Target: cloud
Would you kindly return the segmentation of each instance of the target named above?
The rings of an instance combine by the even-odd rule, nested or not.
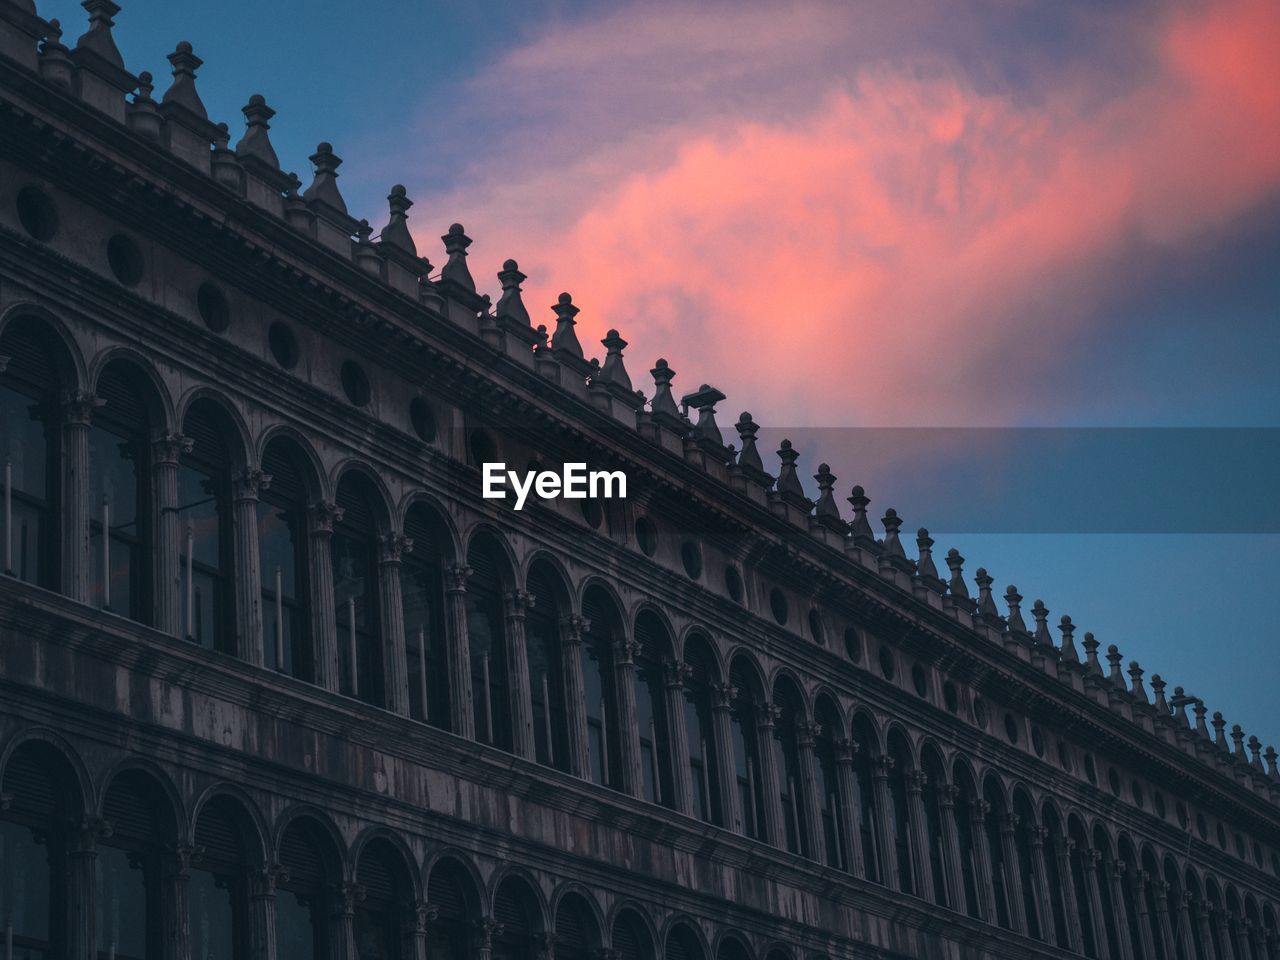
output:
[[[1274,195],[1280,185],[1280,85],[1272,54],[1280,37],[1280,7],[1267,0],[1224,0],[1095,24],[1127,31],[1131,62],[1065,55],[1033,82],[1006,85],[973,68],[973,57],[914,47],[907,40],[928,26],[924,13],[854,18],[846,5],[796,4],[786,16],[769,7],[632,5],[615,14],[549,32],[503,57],[472,89],[479,103],[505,90],[503,133],[480,151],[454,190],[430,204],[465,211],[476,242],[476,275],[491,275],[503,257],[516,256],[529,276],[527,303],[540,319],[561,288],[575,293],[584,343],[617,326],[632,343],[629,366],[638,384],[656,356],[667,356],[687,389],[709,380],[727,391],[732,412],[748,407],[764,422],[824,424],[981,424],[1050,417],[1072,375],[1054,360],[1085,337],[1106,348],[1108,279],[1132,249],[1189,244]],[[982,36],[959,5],[951,10],[957,36]]]

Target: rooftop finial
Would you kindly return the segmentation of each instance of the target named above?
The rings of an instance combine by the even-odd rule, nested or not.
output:
[[[676,372],[669,365],[665,359],[659,358],[656,362],[654,368],[650,371],[655,383],[655,390],[651,403],[651,410],[653,414],[661,414],[676,418],[681,417],[670,387]]]
[[[629,391],[633,389],[632,381],[625,367],[623,356],[623,350],[628,346],[628,342],[622,338],[616,329],[610,329],[605,337],[601,342],[606,349],[606,356],[597,378],[602,382],[610,383]]]
[[[275,116],[275,111],[269,107],[261,94],[253,94],[242,110],[246,120],[247,129],[235,148],[236,155],[242,160],[252,156],[274,170],[280,170],[279,160],[268,135],[270,119]]]
[[[874,533],[867,518],[867,508],[870,502],[870,498],[866,496],[864,489],[861,485],[854,484],[851,491],[851,496],[847,498],[852,507],[853,513],[853,518],[850,523],[850,532],[857,539],[872,543],[875,541]]]
[[[90,50],[114,66],[124,69],[123,59],[116,45],[112,33],[113,19],[122,9],[111,0],[82,0],[82,6],[89,14],[89,29],[77,40],[76,50]]]
[[[1277,759],[1278,755],[1274,746],[1268,745],[1265,750],[1264,755],[1266,762],[1268,775],[1274,780],[1280,779],[1280,770],[1277,766]]]
[[[939,579],[936,565],[932,557],[932,549],[935,541],[930,536],[927,528],[922,527],[917,530],[916,540],[918,551],[917,572],[921,577],[930,578],[935,581]]]
[[[1207,708],[1202,699],[1197,697],[1194,702],[1193,708],[1193,712],[1195,716],[1195,726],[1196,732],[1206,740],[1212,740],[1206,720]]]
[[[315,174],[312,183],[303,194],[303,199],[309,203],[320,202],[334,208],[342,213],[347,215],[347,207],[337,187],[337,169],[343,161],[334,153],[332,145],[327,142],[321,142],[309,159],[315,167]]]
[[[815,516],[821,519],[843,523],[834,495],[833,490],[837,478],[832,474],[829,464],[821,463],[814,477],[819,489],[819,496],[815,506]]]
[[[1242,760],[1247,760],[1244,747],[1244,733],[1240,724],[1234,724],[1231,729],[1231,736],[1234,746],[1233,754],[1238,758]]]
[[[1042,646],[1053,646],[1052,640],[1047,623],[1050,611],[1040,598],[1033,601],[1032,613],[1035,624],[1033,638],[1035,643]]]
[[[1110,644],[1107,649],[1106,657],[1110,664],[1110,667],[1108,679],[1119,689],[1125,689],[1126,685],[1121,667],[1122,659],[1122,655],[1116,644]]]
[[[779,494],[804,498],[804,491],[798,476],[796,464],[799,454],[794,448],[789,439],[783,439],[777,452],[780,462],[780,470],[776,483],[776,489]]]
[[[531,318],[522,298],[521,285],[527,276],[519,270],[517,260],[509,259],[503,263],[503,268],[497,275],[503,291],[495,308],[495,316],[505,317],[521,325],[532,326]]]
[[[977,608],[979,613],[990,620],[999,620],[998,610],[995,604],[991,587],[994,579],[984,567],[979,567],[975,574],[975,582],[979,589]]]
[[[1251,755],[1251,766],[1260,773],[1265,773],[1261,755],[1261,742],[1256,735],[1251,735],[1248,739],[1248,744]]]
[[[906,559],[905,551],[900,540],[900,529],[903,522],[894,508],[887,508],[882,522],[885,532],[883,540],[886,555]]]
[[[448,259],[441,270],[441,280],[456,284],[470,293],[476,293],[476,287],[467,265],[467,249],[473,241],[465,234],[464,226],[455,222],[442,237]]]
[[[741,441],[742,446],[737,461],[739,466],[759,474],[764,474],[763,462],[757,447],[756,434],[759,429],[759,425],[755,423],[750,412],[743,412],[735,426]]]
[[[408,198],[406,188],[402,185],[398,184],[393,186],[387,198],[389,206],[389,221],[380,233],[380,242],[412,256],[417,256],[416,245],[407,227],[407,213],[413,202]]]
[[[1060,618],[1059,629],[1062,634],[1061,651],[1061,659],[1065,662],[1078,664],[1080,660],[1074,644],[1073,636],[1075,627],[1070,616],[1064,615]]]
[[[1010,630],[1022,633],[1027,633],[1026,625],[1021,613],[1021,602],[1023,598],[1016,586],[1011,584],[1007,588],[1005,594],[1005,600],[1008,608],[1007,621]]]
[[[1144,671],[1141,667],[1138,661],[1134,660],[1130,662],[1128,670],[1131,680],[1131,687],[1130,691],[1136,700],[1142,703],[1148,703],[1150,702],[1143,683],[1143,677]]]
[[[950,548],[946,556],[946,562],[951,574],[948,586],[951,597],[966,600],[971,597],[963,576],[963,570],[964,558],[956,548]]]
[[[573,304],[570,293],[562,292],[552,309],[556,315],[557,324],[552,337],[552,350],[558,354],[566,354],[579,359],[584,359],[583,349],[576,335],[576,315],[580,312],[580,308]]]
[[[1225,732],[1226,722],[1220,711],[1215,711],[1212,716],[1212,725],[1214,729],[1214,741],[1217,746],[1225,752],[1229,752],[1229,746],[1227,741]]]
[[[177,44],[176,50],[167,57],[172,67],[173,82],[162,98],[162,104],[178,104],[203,119],[207,119],[207,111],[196,89],[195,80],[195,72],[204,62],[195,55],[191,44],[185,40]]]
[[[699,390],[681,397],[681,404],[686,409],[691,407],[697,410],[699,415],[693,429],[694,436],[722,447],[724,440],[715,418],[715,404],[725,399],[725,395],[719,390],[707,384],[702,384]]]
[[[1083,637],[1082,645],[1086,652],[1086,674],[1097,677],[1101,677],[1103,673],[1098,656],[1099,643],[1092,632],[1086,631]]]
[[[1154,707],[1159,715],[1164,716],[1170,714],[1170,709],[1164,693],[1167,683],[1159,674],[1152,674],[1151,681],[1151,686],[1154,693]]]

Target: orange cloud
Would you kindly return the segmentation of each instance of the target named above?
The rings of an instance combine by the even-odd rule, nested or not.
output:
[[[470,181],[440,207],[456,209],[458,200],[481,189],[486,201],[471,205],[477,275],[490,275],[506,255],[518,258],[531,279],[525,289],[534,316],[550,317],[545,308],[562,288],[579,302],[582,341],[616,326],[633,344],[627,357],[638,386],[653,359],[662,354],[681,372],[676,385],[713,381],[729,393],[732,412],[749,407],[764,422],[798,424],[1000,423],[1046,412],[1036,406],[1044,376],[1070,376],[1054,368],[1055,350],[1098,331],[1099,307],[1110,293],[1098,279],[1134,243],[1170,246],[1221,227],[1280,188],[1280,76],[1273,53],[1280,41],[1280,8],[1272,0],[1230,0],[1152,21],[1152,63],[1135,84],[1101,93],[1080,78],[1028,103],[1007,91],[976,88],[960,68],[903,59],[864,64],[851,78],[840,78],[810,107],[779,112],[776,96],[765,117],[753,117],[750,104],[720,102],[709,116],[671,78],[724,51],[714,38],[735,35],[733,10],[720,8],[722,34],[705,9],[692,20],[686,46],[679,31],[638,28],[635,9],[623,17],[590,24],[593,49],[615,52],[629,64],[678,62],[667,83],[673,120],[664,121],[661,110],[629,126],[624,116],[598,121],[608,133],[599,142],[577,141],[573,155],[543,165],[536,138],[525,149],[480,162]],[[705,68],[746,90],[785,84],[807,37],[817,42],[831,33],[811,6],[774,45],[766,31],[729,44],[728,55]],[[592,76],[613,91],[603,102],[626,94],[607,55],[570,66],[555,111],[602,110],[591,94]],[[520,50],[504,66],[556,90],[555,66],[573,47],[562,34]]]

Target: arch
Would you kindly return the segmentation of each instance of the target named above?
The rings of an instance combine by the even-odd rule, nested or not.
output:
[[[774,837],[769,834],[769,820],[766,806],[777,803],[776,798],[766,794],[763,767],[766,758],[763,751],[773,749],[772,743],[760,743],[761,723],[768,709],[762,673],[755,658],[747,649],[739,647],[730,658],[729,684],[733,692],[730,713],[730,725],[735,766],[734,773],[739,822],[735,828],[747,837],[786,846],[786,836]]]
[[[19,301],[0,311],[0,342],[25,326],[37,337],[54,362],[61,386],[70,391],[85,389],[90,381],[83,352],[76,338],[62,318],[44,306],[30,301]],[[0,349],[0,354],[13,356]]]
[[[138,756],[126,756],[113,763],[101,777],[101,786],[98,791],[99,805],[96,812],[105,819],[110,819],[106,807],[106,796],[112,785],[123,775],[133,772],[146,776],[160,792],[164,799],[164,816],[172,819],[166,822],[173,830],[172,840],[187,836],[189,831],[189,825],[186,820],[186,812],[180,793],[166,770],[150,758]]]
[[[25,727],[12,737],[0,752],[0,793],[13,793],[4,786],[5,779],[20,750],[48,751],[45,763],[55,779],[60,800],[59,810],[65,810],[68,816],[76,816],[88,810],[97,809],[98,805],[92,781],[77,751],[58,731],[40,726]]]
[[[376,706],[387,705],[386,675],[388,666],[384,657],[383,631],[390,626],[384,623],[382,604],[383,577],[387,575],[381,563],[389,527],[389,508],[384,486],[364,465],[349,461],[334,474],[335,502],[339,512],[335,517],[329,546],[332,558],[333,602],[336,619],[338,658],[337,680],[339,691]]]
[[[512,898],[527,911],[527,925],[530,932],[547,931],[549,927],[550,909],[549,903],[533,874],[526,867],[508,863],[494,872],[488,886],[489,900],[493,905],[493,917],[500,922],[504,922],[501,916],[503,908],[499,902],[504,895]]]
[[[809,814],[806,778],[801,763],[799,740],[801,729],[807,726],[807,712],[803,694],[798,681],[790,671],[776,671],[771,695],[775,712],[773,728],[773,743],[764,746],[774,751],[774,761],[778,776],[779,802],[782,813],[782,845],[792,852],[811,858],[815,857],[810,838],[817,825],[809,823]]]
[[[332,499],[333,489],[328,480],[327,471],[311,443],[301,432],[287,424],[272,424],[262,432],[257,441],[256,460],[267,473],[268,455],[273,449],[290,464],[297,474],[304,487],[303,495],[307,502]]]
[[[656,960],[657,955],[656,948],[657,941],[656,932],[652,922],[645,910],[639,905],[629,900],[615,906],[610,926],[610,946],[618,953],[618,960]]]
[[[814,753],[819,822],[816,830],[824,861],[829,865],[848,871],[850,867],[851,847],[846,836],[850,828],[850,811],[846,809],[846,800],[842,797],[838,765],[844,746],[838,746],[837,741],[843,739],[844,724],[838,701],[828,688],[823,687],[816,696],[814,703]]]
[[[335,493],[335,500],[342,498],[345,486],[370,512],[377,534],[385,534],[391,531],[391,521],[393,513],[393,500],[384,479],[368,463],[353,457],[344,459],[334,466],[330,484]]]
[[[664,960],[706,960],[709,952],[705,936],[699,925],[686,916],[676,916],[669,923],[664,938]]]
[[[424,867],[426,897],[427,903],[437,911],[436,919],[428,928],[428,955],[435,960],[468,960],[474,929],[474,922],[487,914],[483,885],[472,861],[464,854],[451,850],[443,850],[430,859]]]
[[[382,827],[375,827],[362,833],[353,846],[354,878],[365,894],[356,904],[354,923],[356,949],[358,956],[374,956],[388,960],[411,960],[413,948],[409,913],[418,898],[413,856],[395,832]]]
[[[667,703],[667,670],[674,657],[673,637],[668,620],[650,602],[641,603],[633,619],[635,646],[633,678],[641,773],[641,795],[650,801],[672,808],[676,807],[675,773],[672,765],[678,750],[683,751],[685,745],[673,743],[673,722]]]
[[[255,865],[265,862],[267,830],[257,805],[239,785],[226,782],[218,782],[204,789],[193,804],[189,820],[192,827],[191,838],[195,838],[195,827],[201,814],[215,801],[219,801],[225,813],[235,821],[236,828],[242,832],[241,839],[247,844],[246,855]]]
[[[168,387],[150,360],[132,347],[117,345],[104,349],[89,361],[86,380],[89,390],[101,399],[103,382],[110,372],[122,368],[132,370],[136,378],[133,382],[134,388],[141,396],[153,429],[159,432],[175,432],[177,423],[175,406]]]
[[[588,960],[602,945],[601,934],[603,919],[597,904],[587,890],[576,884],[569,884],[556,891],[552,910],[557,960]]]
[[[724,930],[718,937],[715,950],[716,960],[755,960],[754,954],[747,940],[739,932],[732,930]]]
[[[588,578],[581,595],[580,608],[587,623],[579,653],[584,686],[589,762],[588,776],[592,781],[618,789],[625,788],[619,708],[620,691],[615,672],[615,654],[628,639],[627,625],[622,616],[622,607],[613,588],[598,577]]]
[[[216,388],[208,385],[202,385],[190,389],[181,395],[176,406],[175,422],[183,426],[195,407],[210,407],[217,411],[215,417],[226,431],[228,438],[228,448],[232,456],[231,466],[240,470],[249,464],[254,444],[251,433],[242,413],[228,397]],[[179,432],[185,432],[180,425]]]
[[[1048,884],[1056,943],[1062,947],[1072,943],[1068,926],[1074,921],[1066,910],[1065,895],[1065,885],[1071,881],[1066,854],[1066,839],[1061,812],[1051,798],[1041,800],[1040,821],[1044,831],[1044,861]],[[1053,891],[1062,891],[1054,896]]]
[[[909,734],[901,724],[892,721],[887,727],[885,738],[890,809],[891,818],[888,825],[893,834],[887,846],[892,846],[892,856],[899,889],[907,893],[926,897],[923,869],[913,843],[914,824],[908,796],[909,784],[915,772],[915,759]]]
[[[583,579],[578,585],[577,608],[582,611],[584,617],[588,616],[587,610],[590,602],[597,608],[597,613],[605,612],[612,625],[616,625],[625,637],[627,621],[623,613],[626,607],[616,587],[604,577],[593,574]]]
[[[248,868],[264,864],[265,832],[255,806],[240,788],[225,784],[218,784],[204,791],[193,810],[191,836],[193,845],[202,850],[202,857],[191,865],[188,893],[192,956],[239,956],[250,947]]]
[[[566,683],[562,633],[564,621],[572,614],[572,599],[565,574],[560,563],[544,551],[539,551],[525,568],[524,582],[533,602],[526,612],[525,641],[529,693],[532,712],[534,758],[540,763],[570,773],[573,759],[570,754],[569,715],[565,693]]]
[[[336,908],[335,891],[347,875],[344,841],[325,811],[309,805],[298,805],[287,810],[278,820],[273,844],[275,860],[286,872],[277,878],[278,891],[276,900],[278,955],[309,960],[325,960],[329,955],[330,919]]]
[[[1150,937],[1156,960],[1175,960],[1167,953],[1166,946],[1173,946],[1166,943],[1160,923],[1159,897],[1158,884],[1162,881],[1156,849],[1149,843],[1142,843],[1139,862],[1144,875],[1144,880],[1140,894],[1142,901],[1139,907],[1145,907],[1145,918],[1140,917],[1139,922],[1146,922],[1149,926]]]
[[[1088,872],[1090,868],[1087,857],[1090,846],[1089,837],[1081,817],[1075,810],[1068,814],[1066,834],[1070,844],[1067,860],[1085,956],[1096,957],[1100,955],[1100,946],[1096,935],[1097,925],[1089,892],[1090,876]]]
[[[704,821],[724,827],[732,818],[730,808],[726,810],[725,778],[729,771],[721,769],[720,759],[721,753],[720,734],[715,715],[719,696],[717,689],[723,676],[712,641],[704,630],[696,629],[685,633],[681,656],[686,669],[683,693],[683,700],[686,752],[694,814]]]
[[[486,525],[474,527],[467,544],[466,565],[471,571],[465,596],[470,657],[475,734],[477,740],[509,751],[513,750],[516,738],[513,726],[517,719],[510,707],[516,692],[511,685],[515,667],[509,660],[509,626],[507,622],[507,598],[516,587],[514,559],[506,540]]]
[[[509,867],[494,876],[490,897],[493,907],[493,919],[502,926],[501,934],[494,936],[493,955],[500,960],[531,960],[535,954],[534,935],[546,930],[546,917],[545,906],[537,886],[521,868]]]
[[[940,905],[954,907],[953,898],[948,891],[948,864],[950,853],[945,849],[942,801],[943,790],[947,787],[946,765],[941,748],[930,738],[925,738],[921,743],[919,754],[919,767],[923,777],[921,783],[921,804],[924,815],[924,835],[928,844],[927,854],[932,882],[931,889],[921,893]]]
[[[431,492],[419,489],[409,491],[403,496],[394,513],[396,524],[407,533],[411,514],[418,514],[418,528],[430,534],[430,543],[440,555],[441,562],[447,564],[455,563],[463,556],[462,541],[457,527],[445,504]],[[418,546],[415,539],[415,551]]]
[[[976,778],[972,765],[964,755],[958,755],[953,759],[951,778],[955,788],[954,795],[955,814],[961,870],[961,880],[964,891],[964,908],[970,917],[982,918],[985,903],[980,895],[980,884],[985,881],[979,874],[976,852],[977,844],[983,842],[983,838],[977,835],[975,815],[979,798]]]
[[[721,658],[719,648],[708,629],[696,623],[687,625],[678,637],[678,645],[677,656],[688,663],[692,650],[696,648],[701,656],[705,657],[708,670],[716,680],[727,675],[727,670],[724,662]]]
[[[864,878],[873,882],[886,883],[886,860],[880,808],[880,800],[873,784],[873,767],[882,756],[878,730],[873,716],[865,709],[855,708],[850,723],[850,736],[854,746],[853,761],[855,800]]]

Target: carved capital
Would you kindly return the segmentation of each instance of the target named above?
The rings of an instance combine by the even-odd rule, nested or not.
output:
[[[467,581],[473,573],[473,569],[464,564],[452,564],[445,569],[445,584],[446,592],[457,594],[465,593]]]
[[[664,663],[664,677],[666,688],[673,690],[682,690],[688,683],[692,674],[692,668],[684,661],[669,660]]]
[[[379,536],[379,562],[385,565],[400,564],[403,555],[412,551],[413,539],[399,533],[390,533]]]
[[[535,604],[535,595],[530,592],[522,590],[514,590],[505,594],[504,599],[506,616],[509,618],[524,619],[527,610]]]
[[[154,435],[151,439],[152,460],[155,466],[176,466],[184,453],[189,453],[193,447],[193,439],[174,432],[167,431]]]
[[[721,682],[712,685],[713,701],[713,709],[729,711],[737,694],[736,688],[729,684]]]
[[[796,725],[796,733],[797,745],[800,750],[812,750],[817,739],[821,736],[822,728],[820,724],[813,722],[802,722]]]
[[[959,788],[953,784],[945,784],[940,787],[939,792],[940,803],[943,808],[953,809],[960,793]]]
[[[583,641],[584,634],[590,629],[590,620],[578,615],[571,615],[561,619],[562,635],[562,645],[578,647]]]
[[[555,944],[555,934],[540,932],[532,935],[530,939],[533,947],[535,960],[554,960]]]
[[[504,925],[489,917],[482,917],[473,922],[477,937],[477,945],[479,949],[484,950],[491,949],[493,938],[501,936],[504,929]]]
[[[846,737],[841,737],[833,740],[833,745],[837,763],[851,765],[860,748],[856,741]]]
[[[342,883],[338,890],[340,901],[340,912],[345,917],[354,917],[356,905],[364,900],[366,896],[366,890],[363,884],[355,883]]]
[[[331,535],[336,524],[341,521],[344,511],[331,501],[321,500],[311,504],[308,508],[309,528],[312,535]]]
[[[263,865],[256,865],[247,869],[251,895],[255,897],[269,897],[275,895],[277,883],[287,882],[289,875],[289,870],[276,862]]]
[[[249,467],[237,473],[233,479],[233,497],[237,502],[252,501],[257,501],[262,490],[267,489],[271,481],[271,475],[266,473],[258,467]]]
[[[1038,848],[1043,848],[1048,836],[1048,829],[1041,825],[1033,825],[1029,830],[1029,837],[1031,845]]]
[[[82,815],[72,821],[71,828],[74,839],[74,852],[81,853],[92,853],[96,848],[98,842],[111,836],[113,832],[111,822],[99,816],[89,815]]]
[[[632,639],[619,638],[614,644],[614,650],[618,665],[632,665],[635,661],[635,656],[639,647],[638,643]]]
[[[191,868],[201,862],[205,852],[203,847],[183,842],[167,846],[166,872],[169,877],[184,880],[189,877]]]
[[[424,901],[417,901],[412,906],[411,920],[413,933],[425,935],[433,923],[438,919],[439,908]]]
[[[1020,819],[1016,814],[1010,813],[1006,813],[1000,817],[1000,828],[1002,835],[1013,835],[1017,830],[1020,823]]]
[[[772,730],[780,715],[780,710],[772,703],[765,701],[755,705],[757,729],[766,735],[772,735]]]
[[[89,391],[78,390],[65,392],[62,397],[61,404],[63,420],[64,424],[88,426],[92,419],[93,411],[106,403]]]

